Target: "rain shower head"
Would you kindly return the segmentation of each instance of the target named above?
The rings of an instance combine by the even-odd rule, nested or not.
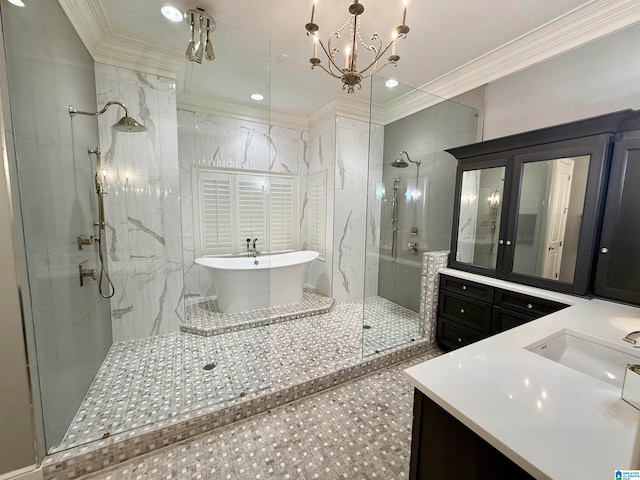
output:
[[[125,112],[125,116],[112,125],[112,130],[120,132],[143,132],[147,130],[146,127],[128,115],[128,111],[126,107],[123,103],[115,101],[111,101],[106,103],[104,107],[99,112],[89,112],[79,111],[71,106],[68,107],[70,117],[73,117],[78,114],[93,116],[97,116],[106,112],[111,105],[117,105],[123,108]]]
[[[404,168],[408,167],[409,164],[404,160],[400,157],[391,163],[391,167],[398,168]]]
[[[391,163],[391,167],[398,168],[405,168],[409,166],[409,162],[408,164],[407,161],[403,159],[403,155],[407,157],[405,158],[410,162],[415,164],[419,167],[421,162],[419,161],[415,161],[411,160],[407,152],[403,150],[402,152],[401,150],[399,157]]]

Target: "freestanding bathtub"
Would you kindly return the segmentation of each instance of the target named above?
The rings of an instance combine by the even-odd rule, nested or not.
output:
[[[217,297],[218,311],[222,313],[235,313],[301,302],[303,294],[303,287],[309,264],[319,256],[319,252],[311,251],[297,251],[287,253],[268,255],[259,255],[255,257],[203,257],[195,259],[196,263],[205,267],[209,273],[216,290]]]

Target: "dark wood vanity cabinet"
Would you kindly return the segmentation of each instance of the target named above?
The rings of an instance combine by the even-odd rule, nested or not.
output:
[[[581,295],[591,293],[611,157],[611,152],[615,150],[609,197],[603,235],[605,240],[614,225],[619,240],[621,228],[639,238],[640,226],[621,227],[615,217],[619,212],[608,213],[639,201],[640,195],[621,185],[616,191],[616,178],[624,178],[624,171],[631,172],[629,165],[640,153],[637,139],[619,143],[625,132],[640,129],[640,113],[630,110],[447,150],[458,159],[451,251],[449,267],[541,288]],[[621,290],[621,281],[605,284],[601,279],[615,277],[619,269],[612,254],[606,259],[600,254],[598,291],[610,298]],[[627,159],[626,165],[622,160],[616,162],[616,156]]]
[[[506,290],[441,274],[440,283],[436,337],[439,346],[445,350],[453,350],[515,327],[567,307],[567,305]]]
[[[597,256],[596,276],[593,291],[595,295],[625,302],[640,304],[640,133],[627,135],[616,142],[614,147],[600,241]]]
[[[483,439],[429,398],[416,389],[414,395],[414,407],[409,480],[466,480],[493,479],[528,480],[534,478]]]

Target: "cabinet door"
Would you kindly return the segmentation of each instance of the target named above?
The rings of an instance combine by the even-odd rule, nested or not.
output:
[[[514,186],[511,197],[505,245],[503,278],[513,281],[539,287],[579,294],[587,294],[593,265],[593,251],[596,246],[596,233],[602,205],[602,188],[604,179],[605,161],[609,146],[609,135],[575,140],[573,144],[549,145],[542,151],[515,155],[513,175]]]
[[[638,208],[640,204],[640,139],[616,142],[614,149],[599,249],[594,289],[596,295],[611,299],[640,304],[640,252],[639,248],[640,232],[640,218]]]
[[[509,193],[504,191],[508,186],[508,171],[506,159],[490,159],[458,167],[452,238],[452,251],[450,259],[450,266],[475,273],[494,276],[501,267],[499,240],[504,232],[505,226],[503,220],[506,209],[503,200]]]

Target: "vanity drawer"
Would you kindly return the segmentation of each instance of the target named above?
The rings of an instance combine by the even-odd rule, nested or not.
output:
[[[492,306],[489,304],[447,291],[441,289],[439,298],[438,311],[439,316],[444,317],[462,324],[474,329],[484,334],[489,334],[491,330]]]
[[[440,288],[452,292],[461,294],[473,298],[491,303],[493,302],[494,288],[490,286],[481,284],[450,276],[440,274]]]
[[[534,318],[538,318],[557,311],[567,307],[568,305],[542,299],[504,290],[496,289],[495,296],[495,305],[504,308],[528,315]]]
[[[436,337],[438,343],[442,348],[451,350],[456,349],[486,338],[486,336],[456,323],[443,318],[438,318]]]
[[[494,307],[492,321],[492,333],[496,334],[527,323],[538,317],[503,309],[500,307]]]

